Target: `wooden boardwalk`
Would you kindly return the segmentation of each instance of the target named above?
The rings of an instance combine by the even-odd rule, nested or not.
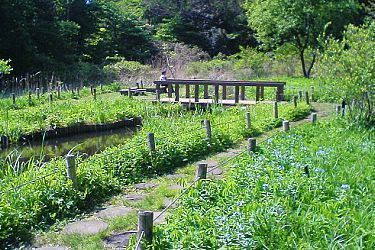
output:
[[[196,103],[195,98],[179,98],[179,101],[176,101],[175,98],[161,98],[160,101],[162,103],[180,103],[184,105],[189,104],[195,105],[196,104],[201,105],[214,104],[216,100],[212,99],[201,99],[197,102]],[[237,104],[234,100],[226,99],[224,100],[218,100],[217,104],[222,105],[228,106],[245,105],[254,105],[258,103],[267,103],[271,104],[275,102],[273,101],[265,101],[245,100],[239,100]]]

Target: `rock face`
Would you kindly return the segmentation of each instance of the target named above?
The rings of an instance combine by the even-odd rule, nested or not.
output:
[[[108,228],[108,224],[100,220],[87,220],[83,221],[80,221],[72,223],[69,224],[64,227],[63,232],[65,234],[72,234],[89,235],[93,235],[98,233]]]
[[[129,231],[130,232],[126,232],[113,234],[107,237],[103,240],[103,242],[106,248],[115,249],[123,249],[127,246],[128,246],[131,236],[135,235],[137,233],[133,232]]]
[[[100,211],[97,215],[97,217],[104,219],[108,219],[118,217],[125,216],[129,214],[134,211],[132,208],[124,207],[110,207]]]

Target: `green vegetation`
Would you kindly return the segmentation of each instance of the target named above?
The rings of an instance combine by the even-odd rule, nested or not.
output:
[[[9,74],[12,70],[11,66],[9,65],[10,61],[11,60],[4,60],[0,59],[0,76],[1,78],[3,74]]]
[[[199,111],[195,113],[183,113],[179,106],[157,105],[146,108],[144,112],[145,116],[143,128],[139,133],[123,145],[109,148],[87,159],[78,159],[78,180],[79,190],[74,190],[71,183],[65,176],[65,163],[62,159],[58,158],[40,167],[35,166],[36,162],[31,161],[25,170],[20,173],[12,173],[5,165],[1,181],[2,189],[0,204],[2,208],[0,215],[0,237],[2,244],[12,243],[27,238],[30,234],[31,226],[43,227],[56,220],[77,214],[79,210],[84,210],[106,197],[119,191],[123,185],[138,182],[146,177],[166,173],[176,168],[210,153],[220,151],[235,144],[246,137],[272,128],[281,124],[281,119],[272,119],[272,105],[260,105],[252,108],[251,112],[253,116],[253,126],[249,131],[245,127],[245,110],[240,108],[224,109],[220,107],[214,107],[211,113],[207,113]],[[306,116],[310,109],[307,105],[295,109],[289,104],[280,106],[280,116],[291,121]],[[156,135],[156,142],[157,152],[150,154],[145,140],[147,131],[154,131]],[[209,140],[205,139],[205,134],[201,126],[201,120],[206,118],[212,121],[213,137]],[[24,187],[13,188],[43,176],[43,178],[31,183]],[[129,101],[128,106],[135,105],[141,106],[141,101]]]
[[[375,159],[372,153],[375,149],[374,141],[375,137],[374,131],[349,128],[344,120],[336,120],[313,125],[305,125],[290,132],[278,135],[261,144],[255,153],[238,157],[229,164],[230,172],[225,181],[201,181],[180,200],[180,205],[171,214],[166,225],[157,226],[157,235],[153,246],[158,249],[189,249],[198,247],[214,249],[223,248],[237,249],[244,248],[276,248],[280,249],[301,248],[348,248],[373,249],[375,245],[373,222],[375,218],[374,201],[372,195],[375,191],[373,167],[375,163]]]

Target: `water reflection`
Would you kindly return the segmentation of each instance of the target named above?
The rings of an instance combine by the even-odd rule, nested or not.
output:
[[[118,129],[98,132],[88,133],[61,138],[47,140],[42,143],[31,142],[27,145],[15,146],[0,151],[0,158],[3,160],[10,155],[14,158],[20,156],[19,161],[24,162],[31,158],[38,159],[42,157],[44,161],[47,161],[54,157],[66,155],[74,147],[74,152],[78,152],[81,154],[85,154],[89,156],[101,151],[109,146],[122,144],[136,132],[136,129],[122,128],[123,129]]]

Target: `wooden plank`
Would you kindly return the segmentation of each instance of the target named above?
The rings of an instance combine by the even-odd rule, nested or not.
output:
[[[199,101],[199,85],[195,85],[195,96],[194,94],[195,102],[198,103]]]
[[[245,100],[245,86],[241,86],[241,93],[240,98],[241,100]]]
[[[239,103],[239,87],[241,86],[235,86],[235,102],[236,104]]]

